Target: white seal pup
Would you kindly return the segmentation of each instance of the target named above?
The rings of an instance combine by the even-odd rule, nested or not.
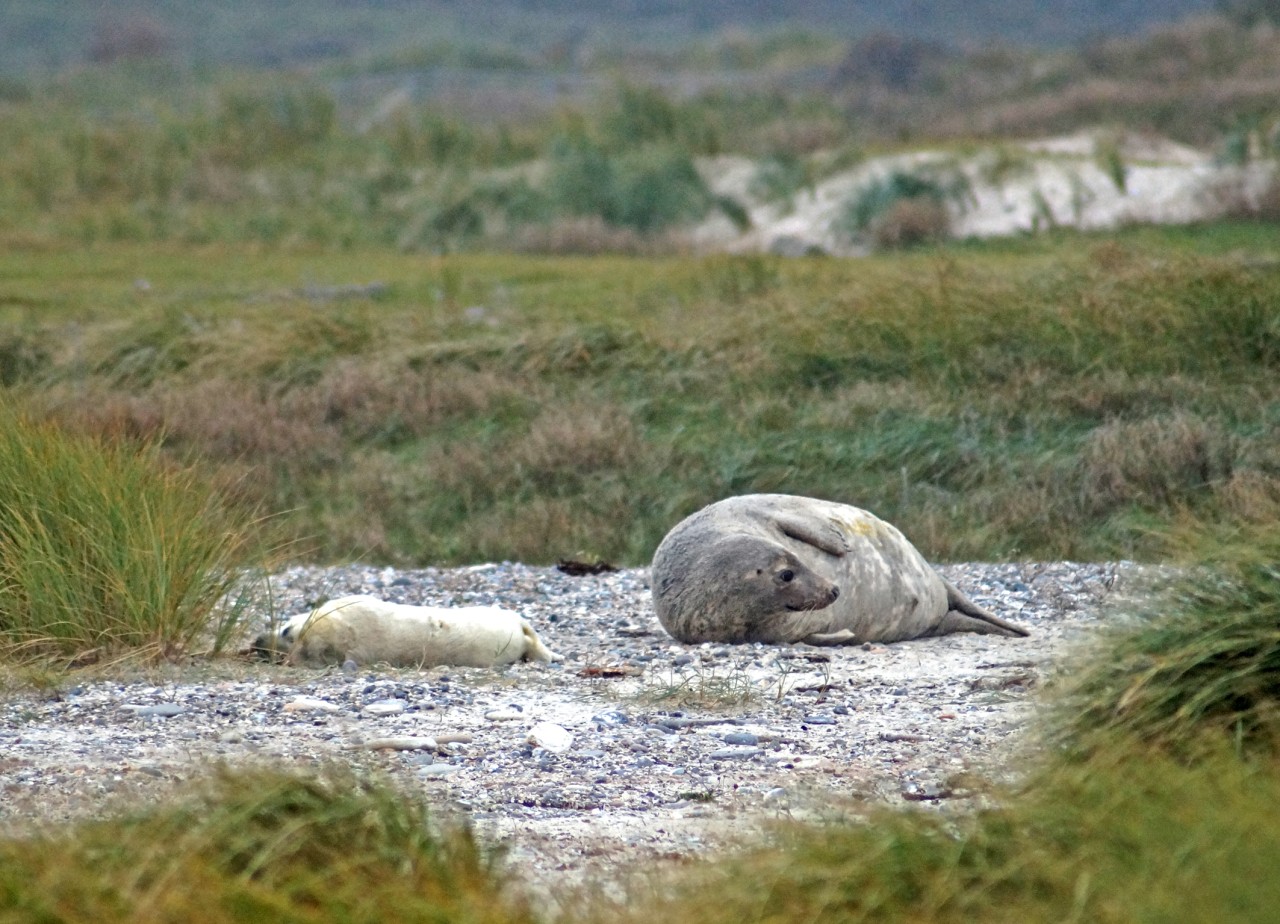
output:
[[[494,606],[442,607],[399,604],[362,594],[336,598],[311,611],[292,616],[273,632],[260,637],[253,643],[253,651],[282,658],[287,663],[342,663],[349,659],[361,665],[383,663],[393,666],[493,666],[522,660],[557,661],[562,658],[546,647],[526,620],[514,611]]]
[[[888,642],[967,631],[1025,637],[1028,631],[979,607],[933,569],[898,529],[860,508],[819,499],[779,494],[735,496],[709,505],[677,524],[659,544],[652,563],[651,586],[657,616],[667,632],[680,641],[851,644],[872,641]]]

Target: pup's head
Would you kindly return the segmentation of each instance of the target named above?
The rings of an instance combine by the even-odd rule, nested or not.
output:
[[[273,629],[258,635],[251,644],[250,653],[256,659],[278,663],[284,662],[293,648],[296,641],[297,628],[294,624],[294,620],[288,620]]]

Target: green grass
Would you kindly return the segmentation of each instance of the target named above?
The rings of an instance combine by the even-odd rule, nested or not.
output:
[[[424,805],[383,784],[369,782],[344,769],[307,777],[276,771],[224,772],[174,804],[0,842],[0,914],[5,920],[79,922],[256,921],[426,921],[517,922],[534,920],[529,910],[506,889],[496,854],[479,846],[466,830],[451,828],[430,817]]]
[[[1189,511],[1211,522],[1234,522],[1280,480],[1276,253],[1275,238],[1259,225],[1089,237],[1073,235],[849,261],[731,257],[592,260],[479,255],[425,258],[391,252],[162,246],[12,247],[0,256],[0,300],[8,331],[0,348],[9,393],[30,410],[78,431],[153,437],[177,460],[197,456],[234,495],[275,515],[322,560],[365,558],[406,564],[511,559],[542,563],[588,551],[627,564],[643,564],[670,525],[702,504],[733,493],[780,491],[830,497],[869,508],[894,522],[934,559],[1152,557],[1162,552],[1156,529]]]
[[[478,123],[444,110],[408,108],[357,131],[332,94],[315,79],[227,75],[193,91],[187,79],[156,66],[153,74],[105,73],[100,81],[124,98],[86,117],[94,102],[83,90],[45,93],[8,104],[0,130],[4,168],[0,176],[0,231],[43,240],[305,243],[332,247],[383,246],[435,253],[511,241],[589,214],[615,229],[646,235],[700,219],[716,206],[741,219],[742,204],[713,197],[694,165],[694,156],[718,152],[721,118],[706,118],[710,105],[673,102],[657,91],[623,86],[584,115]],[[189,93],[155,91],[156,84],[186,88]]]
[[[773,845],[721,858],[630,894],[625,907],[568,903],[570,920],[1171,921],[1268,920],[1280,898],[1272,872],[1280,858],[1276,511],[1280,506],[1275,310],[1280,298],[1275,236],[1254,225],[1088,236],[1066,235],[848,261],[747,258],[581,260],[478,255],[428,259],[390,252],[159,246],[13,247],[0,254],[7,398],[61,426],[6,427],[15,458],[45,437],[61,450],[91,449],[71,485],[107,485],[105,457],[195,479],[179,462],[193,457],[242,503],[279,511],[293,533],[312,536],[316,557],[441,563],[503,557],[542,562],[582,551],[640,564],[680,514],[736,490],[787,490],[852,500],[888,516],[933,557],[1166,557],[1194,538],[1192,582],[1067,667],[1045,737],[1052,745],[1017,788],[992,791],[996,808],[961,817],[860,808],[870,822],[786,830]],[[127,816],[0,842],[0,905],[28,918],[166,920],[206,918],[534,920],[494,887],[492,862],[470,842],[424,838],[414,802],[355,783],[269,780],[241,777],[190,809]],[[0,482],[39,498],[78,497],[40,480],[60,467],[44,463]],[[135,538],[101,540],[120,574],[152,560]],[[668,692],[726,701],[741,692],[704,683]],[[209,522],[185,506],[184,522]]]
[[[199,256],[115,246],[86,253],[29,252],[4,275],[10,304],[42,299],[47,307],[17,311],[27,354],[48,356],[13,388],[92,429],[167,425],[167,442],[243,474],[241,487],[291,516],[330,556],[362,551],[336,532],[349,511],[361,510],[372,531],[369,551],[420,560],[504,556],[548,560],[579,545],[641,561],[674,515],[725,492],[774,489],[840,496],[920,524],[913,532],[937,555],[1102,554],[1131,550],[1139,537],[1124,520],[1222,496],[1237,467],[1271,478],[1274,342],[1265,325],[1275,275],[1191,255],[1166,266],[1144,247],[1093,246],[1075,239],[1048,253],[788,264],[763,258],[662,261],[457,258],[428,262],[375,253],[342,257],[213,249]],[[307,284],[376,281],[389,285],[386,297],[313,303],[302,292]],[[79,355],[57,354],[56,333],[73,316],[80,322]],[[1110,435],[1123,426],[1147,426],[1152,446]],[[1030,521],[1017,505],[1083,531]],[[1219,462],[1200,480],[1196,460],[1205,453]],[[97,397],[70,407],[69,393],[87,388]],[[140,274],[152,284],[140,294],[131,283]],[[537,522],[546,535],[524,535]]]
[[[1231,742],[1239,753],[1274,753],[1280,737],[1280,543],[1276,497],[1257,498],[1249,521],[1224,532],[1197,525],[1188,541],[1199,553],[1199,565],[1140,607],[1143,615],[1103,634],[1095,643],[1089,665],[1063,681],[1057,741],[1071,753],[1084,754],[1105,749],[1116,740],[1137,740],[1181,756],[1194,755],[1206,738]]]
[[[196,650],[220,650],[232,638],[242,614],[234,601],[221,605],[240,579],[240,568],[258,563],[262,524],[252,522],[208,485],[203,475],[163,460],[155,446],[141,448],[122,439],[98,439],[68,434],[48,424],[32,423],[3,402],[0,411],[0,655],[15,660],[57,659],[80,664],[128,656],[171,657]]]
[[[388,247],[428,253],[497,249],[592,251],[591,235],[573,233],[585,218],[601,224],[608,249],[679,248],[678,231],[719,212],[744,229],[749,217],[743,201],[713,194],[694,165],[702,155],[737,154],[757,159],[753,194],[781,204],[859,151],[945,146],[968,150],[995,137],[1028,137],[1110,127],[1116,140],[1102,144],[1097,159],[1122,189],[1126,180],[1118,143],[1125,133],[1160,133],[1222,152],[1232,161],[1275,158],[1277,40],[1274,34],[1213,19],[1172,27],[1144,38],[1102,43],[1072,53],[1016,52],[939,56],[918,87],[895,86],[889,61],[884,86],[857,68],[874,48],[790,35],[731,36],[685,55],[606,56],[574,64],[576,91],[539,92],[564,76],[563,66],[526,47],[517,56],[468,63],[467,46],[447,43],[370,57],[357,54],[299,73],[233,72],[183,66],[162,56],[98,66],[26,83],[0,80],[0,233],[37,241],[305,244],[336,248]],[[847,205],[846,233],[909,244],[947,236],[945,201],[965,196],[964,184],[946,174],[896,175],[861,192]],[[470,104],[447,98],[391,103],[386,87],[428,85],[434,68],[467,68],[476,81],[507,74]],[[1236,204],[1274,218],[1275,202]],[[659,71],[672,78],[673,91],[649,85]],[[702,91],[682,93],[680,76]]]

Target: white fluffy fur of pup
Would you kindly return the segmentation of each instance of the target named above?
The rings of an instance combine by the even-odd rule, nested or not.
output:
[[[491,666],[523,660],[557,661],[562,659],[544,645],[528,622],[516,612],[496,606],[442,607],[399,604],[364,595],[350,595],[331,600],[314,610],[291,617],[273,634],[258,638],[254,648],[283,655],[286,663],[342,663],[349,659],[361,665],[384,663],[394,666]]]

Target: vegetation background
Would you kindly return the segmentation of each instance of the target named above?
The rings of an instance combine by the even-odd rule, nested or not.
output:
[[[1159,526],[1188,513],[1227,522],[1276,492],[1275,194],[1238,210],[1239,222],[1200,229],[1125,231],[1106,240],[1059,234],[843,262],[698,255],[686,230],[711,216],[749,222],[742,202],[712,194],[706,175],[725,153],[750,158],[759,195],[784,201],[868,151],[900,149],[927,130],[933,145],[1105,125],[1207,145],[1234,162],[1274,159],[1280,148],[1280,38],[1263,3],[1166,25],[1137,19],[1137,6],[1108,5],[1137,36],[1100,36],[1049,48],[1009,44],[998,16],[981,36],[938,43],[921,19],[902,19],[902,35],[803,31],[824,6],[700,8],[705,21],[675,43],[631,37],[672,10],[600,6],[572,53],[501,25],[470,44],[443,32],[428,42],[403,23],[464,15],[429,5],[258,6],[222,21],[182,5],[142,4],[118,14],[65,3],[67,29],[51,30],[39,7],[15,4],[5,34],[60,40],[52,75],[33,65],[2,85],[0,381],[24,409],[82,432],[158,440],[169,457],[196,462],[251,510],[270,513],[317,558],[454,563],[501,557],[544,562],[581,552],[639,565],[678,517],[725,494],[765,489],[832,495],[894,519],[934,558],[1149,556],[1160,553]],[[904,174],[848,203],[850,219],[890,247],[931,240],[940,187]],[[238,28],[287,47],[285,19],[312,37],[281,66],[249,72],[229,49],[196,63],[191,36],[245,50]],[[319,41],[355,22],[401,28],[359,52]],[[1028,20],[1083,22],[1045,3],[1021,8]],[[538,21],[550,36],[570,20],[554,3]]]
[[[743,203],[712,194],[705,174],[725,154],[750,160],[755,191],[782,202],[870,152],[967,145],[1089,128],[1156,133],[1213,151],[1224,164],[1272,163],[1280,150],[1280,10],[1268,3],[851,4],[491,4],[480,36],[471,4],[133,3],[125,13],[88,3],[14,1],[0,10],[0,624],[6,658],[98,663],[127,652],[167,658],[231,638],[240,612],[217,605],[243,567],[269,566],[273,546],[288,557],[420,564],[588,556],[641,565],[672,522],[727,493],[785,490],[859,503],[894,521],[932,558],[1135,558],[1201,562],[1202,570],[1080,662],[1046,731],[1054,746],[999,808],[945,827],[917,814],[883,813],[873,825],[810,830],[617,908],[584,903],[584,920],[622,913],[690,918],[1269,920],[1280,848],[1275,741],[1280,690],[1275,523],[1280,504],[1280,196],[1243,204],[1225,223],[1083,235],[1056,230],[988,243],[886,234],[886,250],[863,260],[698,253],[687,230],[710,215],[742,223]],[[200,913],[314,919],[537,917],[495,885],[495,858],[464,835],[426,835],[420,808],[363,781],[233,776],[194,804],[3,842],[0,905],[14,920],[172,920]],[[936,196],[916,179],[878,188],[876,211]]]

